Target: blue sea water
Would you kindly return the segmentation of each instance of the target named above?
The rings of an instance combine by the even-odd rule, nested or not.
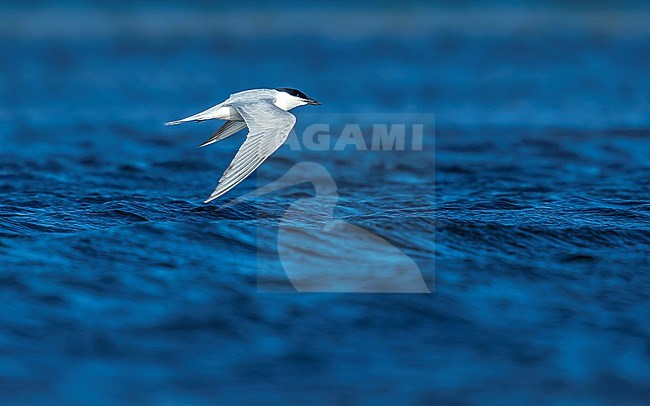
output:
[[[429,6],[413,2],[403,6],[332,3],[328,6],[255,4],[224,9],[203,2],[125,5],[96,2],[36,5],[10,2],[0,8],[0,306],[0,401],[4,404],[444,404],[645,404],[650,397],[650,75],[650,12],[640,4],[625,7],[502,3]],[[289,205],[314,192],[306,183],[219,211],[203,203],[239,146],[241,135],[200,150],[195,148],[217,128],[212,122],[164,128],[160,123],[193,114],[244,88],[295,86],[324,104],[296,109],[298,129],[321,121],[335,128],[378,114],[435,114],[435,131],[425,132],[423,151],[294,150],[283,147],[251,178],[232,191],[233,198],[278,178],[296,163],[308,161],[324,165],[338,185],[336,217],[374,232],[415,260],[433,294],[315,294],[258,292],[258,271],[279,268],[276,244],[278,222]]]

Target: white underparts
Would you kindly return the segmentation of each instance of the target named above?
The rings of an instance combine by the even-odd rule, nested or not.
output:
[[[223,120],[238,121],[244,120],[239,113],[234,107],[230,106],[225,106],[218,109],[215,114],[215,118]]]

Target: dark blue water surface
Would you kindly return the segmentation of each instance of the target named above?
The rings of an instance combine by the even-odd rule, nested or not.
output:
[[[349,6],[340,3],[316,9],[299,3],[276,7],[267,4],[222,10],[204,3],[130,6],[83,2],[26,7],[16,1],[0,8],[0,364],[0,403],[7,404],[435,404],[645,404],[650,397],[650,36],[647,9],[585,6],[561,9],[535,3],[528,8],[501,5],[454,8],[417,5]],[[337,128],[376,113],[435,113],[436,130],[425,132],[423,151],[321,151],[282,149],[230,195],[234,197],[280,177],[297,162],[312,161],[323,165],[337,182],[340,199],[335,216],[384,237],[418,264],[433,294],[302,294],[257,292],[257,271],[279,267],[275,241],[279,219],[290,204],[314,192],[307,183],[220,211],[203,203],[242,141],[241,135],[202,150],[195,148],[217,128],[213,122],[164,128],[160,123],[198,112],[245,88],[295,86],[324,104],[295,110],[299,127],[322,122]]]

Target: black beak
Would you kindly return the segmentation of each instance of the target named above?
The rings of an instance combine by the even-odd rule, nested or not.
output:
[[[306,104],[315,105],[321,105],[321,103],[313,99],[309,98],[305,99],[304,100],[308,103]]]

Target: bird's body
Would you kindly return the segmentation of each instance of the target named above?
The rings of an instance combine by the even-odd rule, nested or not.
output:
[[[220,180],[217,187],[205,203],[217,198],[230,190],[246,178],[274,152],[285,142],[296,121],[296,117],[287,111],[302,105],[320,103],[308,97],[303,93],[294,89],[280,88],[278,89],[257,89],[244,91],[233,94],[226,100],[204,111],[180,120],[164,123],[168,125],[175,125],[193,121],[202,121],[215,119],[226,120],[225,124],[216,131],[213,136],[200,146],[205,146],[224,139],[236,133],[245,127],[249,129],[247,137],[238,152]]]

